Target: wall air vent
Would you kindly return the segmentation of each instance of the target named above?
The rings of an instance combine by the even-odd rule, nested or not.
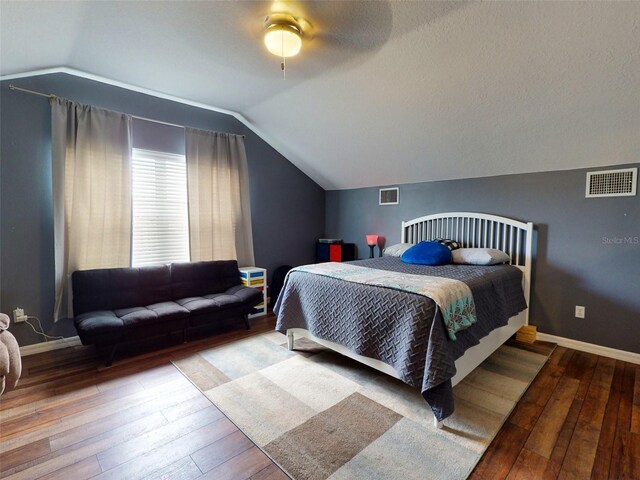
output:
[[[636,195],[637,185],[637,178],[638,168],[628,168],[626,169],[621,169],[601,171],[588,172],[586,179],[586,197],[607,197],[630,196]]]
[[[383,188],[379,189],[379,205],[395,205],[399,204],[399,187],[393,188]]]

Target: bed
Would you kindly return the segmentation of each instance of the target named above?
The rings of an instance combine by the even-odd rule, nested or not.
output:
[[[296,337],[306,337],[324,346],[420,389],[434,416],[434,424],[441,429],[445,418],[453,412],[453,387],[490,355],[522,326],[528,323],[534,224],[482,213],[453,212],[425,216],[402,223],[402,243],[412,243],[439,238],[455,240],[464,248],[475,247],[494,248],[507,252],[509,264],[477,267],[462,265],[448,265],[437,267],[403,264],[396,256],[350,262],[348,271],[397,272],[408,277],[427,276],[431,279],[454,279],[467,285],[472,292],[477,322],[452,336],[443,322],[443,313],[434,300],[410,291],[391,288],[387,285],[358,283],[303,267],[294,270],[288,275],[274,310],[277,316],[276,330],[287,334],[289,348],[294,349]]]

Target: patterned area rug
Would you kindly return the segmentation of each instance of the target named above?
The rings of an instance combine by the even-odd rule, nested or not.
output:
[[[445,429],[437,430],[433,425],[430,410],[418,391],[401,382],[324,348],[309,340],[297,338],[295,352],[287,351],[285,336],[275,331],[210,349],[173,362],[177,367],[227,416],[294,479],[461,479],[466,478],[548,357],[509,346],[503,346],[454,388],[456,412],[445,421]]]

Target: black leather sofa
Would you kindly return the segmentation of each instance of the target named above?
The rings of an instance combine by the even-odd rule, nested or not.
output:
[[[77,271],[72,274],[74,323],[83,344],[109,348],[106,366],[110,365],[118,344],[146,339],[153,336],[181,331],[185,342],[188,328],[201,326],[229,318],[243,318],[246,328],[250,328],[247,315],[254,311],[253,307],[262,302],[262,294],[259,290],[241,285],[237,261],[224,261],[193,262],[134,268],[120,268]]]

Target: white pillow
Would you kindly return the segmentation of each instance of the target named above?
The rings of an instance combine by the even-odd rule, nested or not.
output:
[[[399,243],[384,248],[383,253],[384,256],[390,256],[401,257],[404,252],[414,245],[410,243]]]
[[[504,252],[500,250],[488,248],[460,248],[452,251],[452,263],[457,264],[482,265],[493,265],[507,263],[510,261],[510,257]]]

